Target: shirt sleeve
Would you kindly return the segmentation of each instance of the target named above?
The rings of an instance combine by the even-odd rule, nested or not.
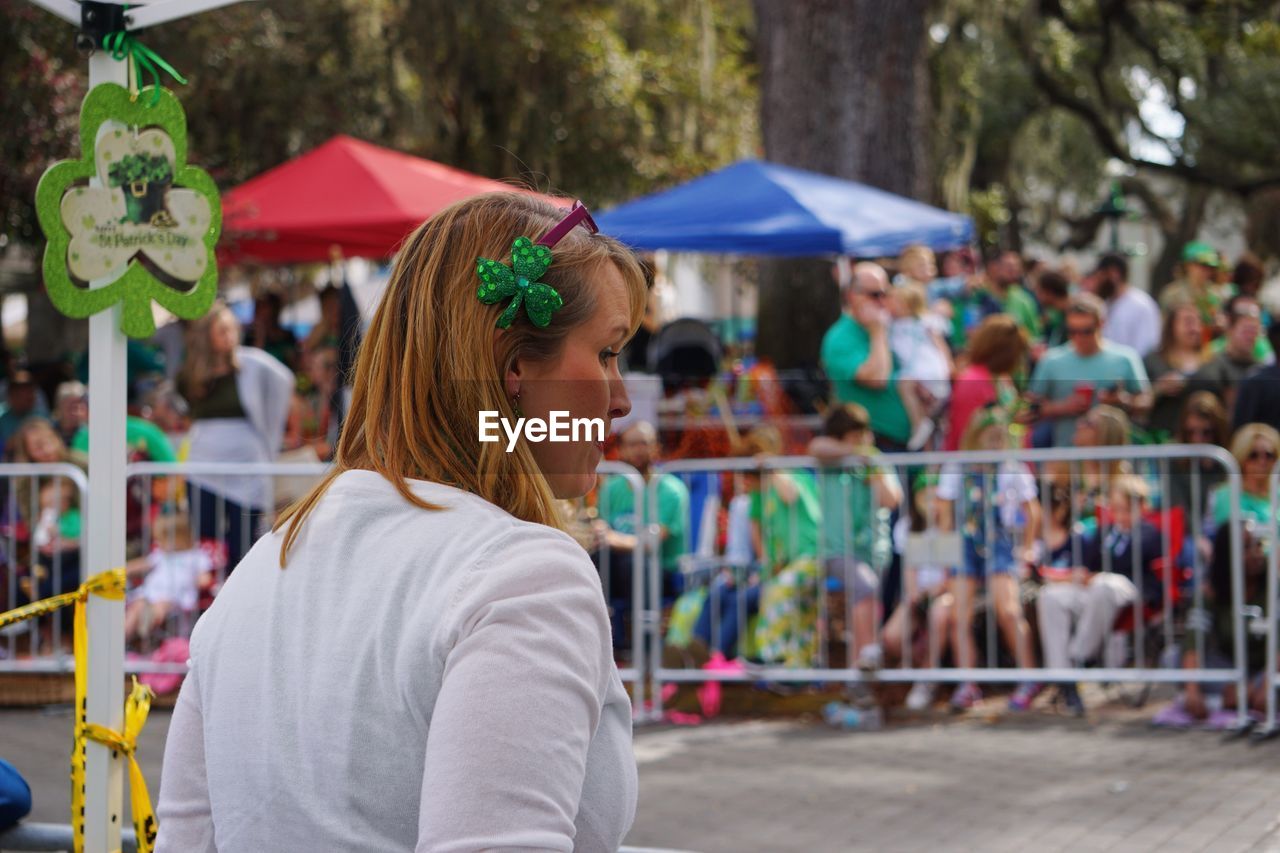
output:
[[[449,619],[453,645],[446,651],[444,675],[429,727],[420,808],[417,850],[450,853],[483,849],[571,851],[574,847],[575,821],[583,790],[589,747],[601,719],[604,699],[613,671],[609,622],[596,572],[582,548],[559,534],[521,531],[496,545],[461,578]]]
[[[842,333],[841,327],[836,327],[829,331],[823,342],[821,353],[822,366],[831,380],[853,381],[856,372],[867,359],[870,353],[869,344],[858,340],[853,335]]]
[[[144,446],[149,460],[156,462],[177,462],[177,455],[169,438],[161,429],[151,422],[139,419],[136,428]]]
[[[165,747],[158,804],[156,812],[159,828],[155,849],[156,853],[216,853],[206,770],[202,711],[195,667],[185,678],[172,715]]]

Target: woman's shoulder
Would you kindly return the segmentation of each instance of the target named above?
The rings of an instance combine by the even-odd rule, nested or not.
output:
[[[358,469],[342,472],[332,483],[326,496],[330,512],[348,505],[379,514],[387,512],[403,513],[418,524],[405,524],[404,529],[428,542],[439,543],[442,529],[457,540],[467,542],[478,563],[506,559],[523,551],[542,556],[558,551],[566,558],[591,566],[590,559],[573,538],[563,531],[541,524],[522,520],[480,496],[445,484],[419,480],[405,480],[405,486],[416,499],[439,509],[427,510],[409,501],[395,484],[376,471]],[[422,524],[420,513],[440,513],[435,524]]]

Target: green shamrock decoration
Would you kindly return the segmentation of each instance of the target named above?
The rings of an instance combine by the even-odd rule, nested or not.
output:
[[[47,242],[43,263],[44,278],[52,303],[65,315],[81,319],[121,303],[121,330],[130,337],[145,338],[154,334],[153,301],[183,319],[195,319],[209,311],[218,290],[215,250],[223,218],[217,186],[204,170],[187,164],[187,124],[179,100],[165,88],[148,87],[133,97],[125,87],[106,83],[92,88],[81,105],[80,159],[57,162],[44,173],[36,190],[36,211]],[[181,290],[156,277],[140,260],[143,254],[171,279],[191,286]],[[105,285],[98,277],[123,271]],[[83,287],[82,282],[95,280],[96,287]],[[96,176],[100,186],[85,185]],[[151,153],[139,150],[145,142]],[[86,215],[106,211],[109,215]]]
[[[477,296],[484,304],[493,304],[510,297],[514,297],[496,321],[499,328],[508,328],[517,316],[521,303],[525,306],[530,322],[544,329],[549,323],[554,312],[563,306],[563,300],[557,291],[538,280],[552,263],[552,253],[548,247],[534,244],[529,238],[521,236],[513,242],[511,252],[512,263],[510,267],[497,261],[484,258],[477,258],[477,272],[482,282],[477,291]]]

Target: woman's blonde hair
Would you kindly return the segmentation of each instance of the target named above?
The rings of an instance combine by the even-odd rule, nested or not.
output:
[[[1097,438],[1095,446],[1102,447],[1122,446],[1130,443],[1131,422],[1127,414],[1120,408],[1107,404],[1094,405],[1084,416],[1093,422]],[[1132,466],[1127,460],[1118,459],[1098,462],[1105,479],[1110,479],[1132,472]]]
[[[399,251],[388,286],[362,344],[355,367],[353,396],[330,473],[306,496],[286,510],[274,528],[288,527],[281,547],[281,566],[308,516],[337,475],[354,468],[378,471],[411,503],[426,510],[442,509],[414,495],[406,480],[438,481],[476,494],[518,518],[563,529],[557,503],[527,444],[520,443],[508,454],[502,444],[478,442],[477,412],[493,410],[514,421],[513,403],[506,394],[504,377],[517,359],[539,362],[557,357],[569,332],[593,316],[601,266],[612,263],[624,279],[630,302],[631,334],[642,320],[647,295],[644,275],[632,252],[613,239],[577,227],[554,247],[554,260],[541,280],[558,291],[564,302],[545,329],[534,326],[522,313],[506,331],[495,328],[506,301],[488,306],[477,299],[477,257],[509,262],[513,240],[524,235],[536,241],[562,218],[564,210],[525,193],[491,193],[463,200],[432,217],[409,236]]]
[[[180,386],[184,396],[191,400],[200,400],[208,394],[210,380],[229,369],[238,370],[238,358],[235,350],[228,354],[214,353],[211,343],[211,330],[214,324],[224,317],[230,317],[237,327],[237,340],[239,340],[239,324],[230,308],[219,300],[209,312],[193,322],[187,331],[183,364],[179,374]]]
[[[1109,494],[1119,494],[1126,502],[1146,502],[1150,497],[1150,488],[1147,482],[1140,476],[1130,473],[1125,473],[1112,478],[1109,488]]]
[[[1119,446],[1128,444],[1131,427],[1131,423],[1127,414],[1120,408],[1107,404],[1099,404],[1091,408],[1086,416],[1095,423],[1095,429],[1097,433],[1097,446]]]
[[[61,449],[62,458],[56,461],[63,462],[69,460],[69,453],[61,436],[51,421],[43,415],[34,415],[23,420],[18,428],[8,442],[9,454],[12,462],[22,464],[35,462],[29,455],[27,445],[27,438],[32,432],[43,431],[49,433],[55,438]]]
[[[750,430],[734,449],[736,456],[778,456],[782,455],[784,448],[783,436],[779,428],[771,424],[758,424]]]
[[[1274,451],[1280,452],[1280,432],[1268,424],[1260,423],[1249,423],[1240,427],[1232,437],[1230,451],[1241,466],[1245,464],[1255,442],[1259,439],[1263,439],[1269,443]]]

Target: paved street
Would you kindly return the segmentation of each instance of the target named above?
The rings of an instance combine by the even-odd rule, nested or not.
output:
[[[1158,732],[1145,725],[1149,710],[1141,715],[1111,711],[1093,723],[1040,714],[1019,718],[974,716],[959,721],[941,716],[872,733],[842,734],[811,722],[740,722],[689,728],[644,728],[635,739],[642,786],[639,815],[628,844],[695,851],[1078,850],[1245,851],[1280,850],[1280,741],[1255,746],[1207,732]],[[0,711],[0,752],[29,776],[36,796],[35,820],[65,822],[67,805],[66,760],[70,723],[70,709]],[[156,711],[142,738],[141,759],[155,796],[168,711]]]

